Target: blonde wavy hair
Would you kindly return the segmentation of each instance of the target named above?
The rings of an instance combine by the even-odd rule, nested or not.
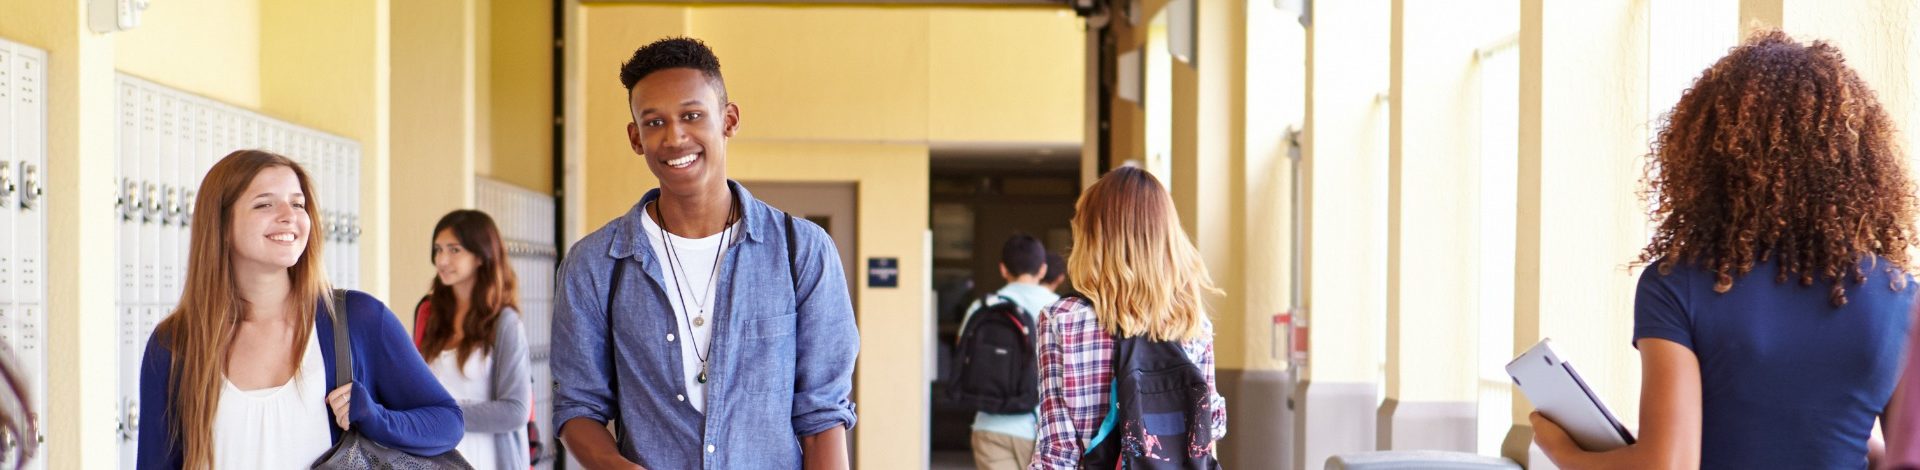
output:
[[[1154,176],[1138,168],[1129,166],[1112,170],[1086,190],[1076,204],[1076,212],[1072,222],[1073,249],[1068,261],[1068,271],[1074,287],[1091,301],[1097,321],[1109,333],[1123,338],[1144,335],[1156,341],[1189,341],[1204,335],[1207,321],[1203,293],[1224,294],[1215,287],[1199,253],[1181,227],[1179,215],[1166,189]]]

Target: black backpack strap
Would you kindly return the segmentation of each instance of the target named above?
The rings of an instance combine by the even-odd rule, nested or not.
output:
[[[617,357],[616,351],[617,347],[616,336],[614,330],[614,315],[615,295],[619,290],[627,262],[627,258],[615,258],[605,301],[606,329],[606,345],[607,357],[610,371],[609,378],[610,397],[613,404],[614,414],[611,418],[617,420],[619,416],[620,402]],[[621,426],[613,426],[612,431],[617,445],[624,443],[624,435],[620,430]]]
[[[799,287],[799,283],[797,265],[797,238],[795,222],[792,213],[784,213],[785,236],[787,247],[790,271],[790,276],[792,280],[794,291],[797,295]]]
[[[348,314],[344,308],[348,296],[344,290],[334,290],[326,306],[326,317],[331,317],[334,322],[334,379],[328,391],[353,383],[353,341],[348,340]]]

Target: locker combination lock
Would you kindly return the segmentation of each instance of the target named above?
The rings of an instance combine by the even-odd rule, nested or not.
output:
[[[22,163],[24,175],[21,196],[21,206],[26,209],[32,209],[36,208],[38,201],[44,194],[44,187],[41,183],[37,165]]]

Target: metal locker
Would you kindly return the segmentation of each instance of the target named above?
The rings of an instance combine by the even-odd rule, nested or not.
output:
[[[260,146],[258,142],[259,129],[258,128],[259,123],[255,120],[249,119],[245,116],[239,116],[239,122],[238,135],[239,137],[238,148],[253,149],[258,149]]]
[[[346,168],[344,181],[347,204],[346,232],[348,250],[345,264],[354,286],[358,287],[361,273],[360,238],[362,234],[360,190],[361,186],[361,151],[358,143],[347,142],[338,147]]]
[[[138,272],[140,219],[144,213],[144,203],[136,174],[141,164],[141,140],[148,117],[143,115],[148,94],[139,84],[123,77],[118,80],[120,91],[119,95],[118,170],[118,210],[117,271],[118,283],[116,309],[119,320],[119,390],[116,406],[121,468],[131,469],[136,467],[137,447],[139,371],[147,338],[142,327],[143,319],[139,305]]]
[[[158,157],[154,171],[147,173],[153,188],[154,207],[149,207],[154,213],[152,226],[157,237],[153,245],[157,251],[154,256],[155,286],[150,306],[154,324],[169,311],[180,291],[183,268],[177,264],[182,257],[177,254],[182,243],[175,227],[175,215],[178,211],[178,194],[177,183],[180,179],[181,161],[187,148],[181,144],[187,113],[184,109],[185,99],[169,94],[161,103],[160,140],[157,144]]]
[[[13,258],[13,336],[9,338],[17,359],[28,372],[30,395],[37,397],[32,412],[39,417],[47,416],[47,367],[45,349],[45,275],[43,264],[46,254],[46,159],[45,142],[46,138],[45,73],[43,66],[47,58],[43,51],[13,45],[13,57],[10,77],[14,87],[12,102],[13,151],[17,192],[10,210],[19,210],[15,215]],[[46,467],[44,459],[37,459],[26,468],[39,469]],[[16,442],[0,443],[0,449],[10,453]],[[45,431],[41,430],[33,439],[45,443]]]
[[[141,207],[139,234],[139,294],[136,298],[141,317],[141,337],[147,337],[157,323],[158,283],[158,266],[161,247],[158,219],[162,203],[158,189],[157,176],[168,163],[172,153],[166,147],[167,138],[165,129],[171,126],[169,112],[171,99],[156,86],[145,101],[143,112],[145,119],[141,141],[145,160],[135,173],[142,202]]]
[[[329,140],[322,143],[319,149],[320,158],[323,162],[323,173],[325,180],[322,191],[322,207],[326,209],[324,216],[327,222],[328,233],[326,253],[328,274],[330,279],[344,287],[353,288],[351,274],[346,270],[349,257],[349,248],[346,244],[346,202],[348,198],[345,182],[345,165],[337,151],[336,145]]]
[[[328,242],[328,272],[335,282],[346,288],[357,287],[348,266],[351,251],[348,242],[347,214],[352,210],[348,207],[349,197],[346,182],[346,165],[333,142],[329,142],[321,148],[321,157],[325,162],[325,196],[324,206],[329,208],[328,214],[330,230]]]
[[[14,115],[16,106],[14,76],[14,65],[18,60],[10,44],[0,42],[0,338],[11,343],[16,340],[12,336],[14,318],[24,313],[24,305],[16,300],[14,291],[19,283],[15,278],[16,243],[19,236],[25,229],[20,221],[26,214],[16,209],[19,201],[18,169],[31,158],[21,150],[24,146],[17,141],[25,139]],[[31,370],[39,368],[23,361],[22,366]]]
[[[345,265],[348,249],[344,235],[344,220],[346,195],[344,191],[344,166],[335,153],[331,142],[322,142],[317,151],[317,158],[321,162],[319,191],[321,195],[320,205],[325,211],[323,215],[327,229],[326,237],[325,267],[330,281],[342,288],[353,288]]]
[[[0,43],[0,318],[5,318],[13,310],[14,230],[17,211],[13,210],[18,201],[17,163],[24,163],[25,157],[15,152],[15,129],[12,110],[14,106],[12,75],[14,55],[7,43]]]

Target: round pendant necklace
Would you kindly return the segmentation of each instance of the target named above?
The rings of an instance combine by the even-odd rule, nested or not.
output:
[[[692,330],[704,325],[708,305],[713,304],[713,297],[717,290],[718,268],[731,239],[732,226],[738,216],[738,206],[730,204],[728,216],[721,232],[718,246],[705,288],[706,299],[701,298],[702,292],[695,292],[690,303],[685,291],[691,289],[684,265],[676,247],[663,211],[656,200],[653,205],[661,226],[663,247],[675,276],[674,289],[681,306],[683,314],[688,313],[686,307],[692,304],[698,313],[691,315],[682,315],[682,319],[688,326],[689,338],[701,367],[695,379],[702,384],[708,383],[708,365],[712,350],[712,341],[708,342],[704,351]]]

